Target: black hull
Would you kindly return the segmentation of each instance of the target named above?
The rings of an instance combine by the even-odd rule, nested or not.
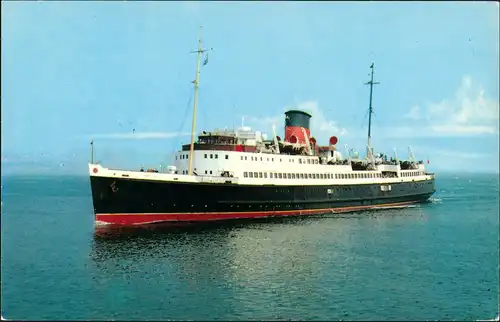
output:
[[[91,176],[92,197],[97,221],[120,224],[139,224],[147,222],[176,221],[196,221],[224,219],[262,217],[280,215],[294,215],[368,209],[378,206],[395,206],[426,201],[435,192],[434,179],[419,181],[390,183],[391,191],[382,191],[381,186],[386,184],[330,185],[324,186],[282,186],[266,185],[262,186],[244,185],[170,182]],[[145,214],[157,217],[146,218]]]

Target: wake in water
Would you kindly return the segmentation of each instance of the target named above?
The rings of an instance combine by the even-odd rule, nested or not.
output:
[[[434,196],[430,198],[429,201],[434,204],[440,204],[442,203],[442,199],[437,197],[434,197]]]
[[[393,209],[410,208],[416,208],[420,207],[420,204],[413,204],[411,205],[407,205],[395,206],[381,207],[377,207],[370,210],[376,210]]]

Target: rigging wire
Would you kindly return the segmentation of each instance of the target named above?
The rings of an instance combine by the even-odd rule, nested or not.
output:
[[[365,120],[366,120],[367,116],[368,116],[369,110],[367,110],[365,115],[361,122],[360,128],[363,128]]]
[[[179,128],[175,133],[177,134],[176,136],[176,140],[173,142],[175,143],[173,148],[172,149],[172,161],[174,161],[174,157],[175,151],[177,148],[177,146],[181,140],[181,132],[184,127],[188,114],[193,97],[194,87],[192,87],[189,96],[188,102],[185,109],[184,116],[182,120],[181,124]]]

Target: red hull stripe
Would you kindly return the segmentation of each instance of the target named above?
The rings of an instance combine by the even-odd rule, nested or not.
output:
[[[286,216],[307,215],[331,213],[340,213],[361,210],[394,207],[399,207],[416,203],[416,201],[411,201],[407,202],[392,203],[376,205],[356,206],[337,208],[314,209],[308,210],[267,211],[249,212],[225,212],[169,213],[127,213],[95,214],[95,221],[111,224],[126,225],[136,225],[152,223],[167,222],[180,222],[207,221],[236,219],[259,218],[275,216]]]

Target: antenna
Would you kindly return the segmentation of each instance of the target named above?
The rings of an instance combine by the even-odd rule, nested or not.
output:
[[[91,164],[94,164],[94,140],[92,139],[90,143],[91,147]]]
[[[351,163],[350,152],[348,148],[348,146],[349,145],[345,144],[345,148],[348,162],[349,162],[349,166]]]
[[[370,67],[371,69],[371,79],[370,81],[365,83],[365,85],[370,85],[370,89],[369,108],[369,121],[368,132],[367,153],[367,157],[369,157],[370,152],[371,154],[370,148],[371,142],[371,122],[373,111],[372,105],[372,101],[373,85],[380,84],[379,82],[375,82],[373,81],[374,75],[374,63],[372,63]]]
[[[408,146],[409,156],[410,154],[410,159],[412,163],[413,164],[417,163],[415,161],[415,159],[411,146]]]
[[[275,126],[273,123],[272,128],[274,139],[275,149],[275,154],[280,154],[279,145],[279,141],[278,143],[275,127]]]
[[[193,114],[192,125],[191,138],[189,160],[189,170],[188,175],[192,175],[194,144],[195,131],[196,123],[196,115],[197,103],[199,84],[200,66],[200,62],[201,54],[213,50],[213,48],[207,49],[203,49],[202,44],[202,26],[200,26],[199,31],[198,49],[194,51],[191,51],[191,53],[197,53],[197,66],[195,79],[193,82],[195,85],[194,97]],[[206,58],[203,65],[206,65],[208,62],[208,56]]]

